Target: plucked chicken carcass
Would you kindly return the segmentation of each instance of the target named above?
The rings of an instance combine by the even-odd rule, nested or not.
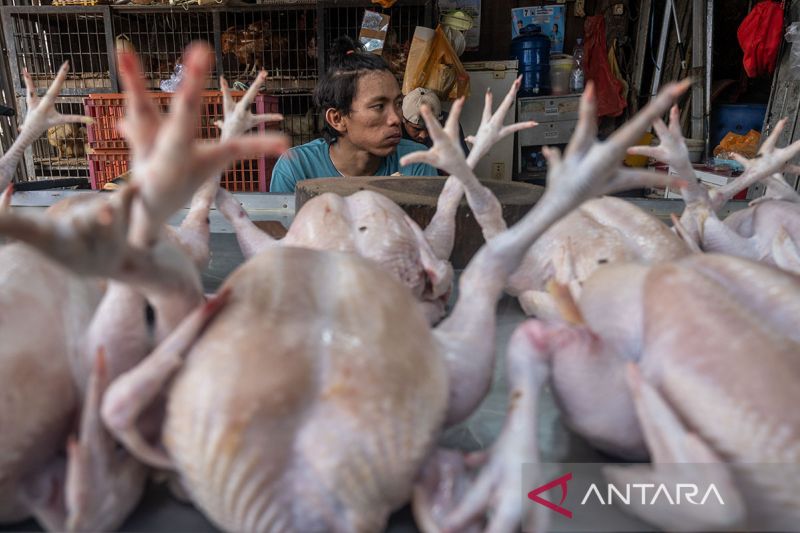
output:
[[[611,264],[598,269],[584,285],[577,304],[564,292],[568,322],[531,320],[521,325],[513,337],[526,347],[528,359],[536,369],[523,396],[531,402],[524,413],[529,420],[515,428],[508,426],[496,446],[491,460],[499,459],[508,445],[536,447],[537,397],[542,386],[549,382],[567,426],[609,454],[640,460],[649,457],[653,464],[609,469],[607,477],[621,487],[626,483],[649,483],[673,487],[675,482],[711,484],[725,496],[725,507],[694,513],[680,505],[662,513],[655,507],[624,506],[629,511],[667,531],[712,531],[729,530],[795,531],[800,521],[799,481],[800,477],[800,423],[794,406],[800,399],[800,337],[795,326],[800,318],[800,278],[776,268],[730,256],[696,253],[681,259],[649,266],[638,264]],[[457,532],[479,509],[483,480],[477,480],[473,494],[468,494],[446,526]],[[686,463],[686,470],[674,465]]]
[[[406,285],[421,302],[432,324],[443,316],[450,293],[453,274],[449,259],[453,247],[457,204],[444,207],[441,200],[431,223],[424,231],[393,202],[381,194],[370,191],[361,191],[345,198],[332,194],[326,194],[312,199],[298,212],[286,236],[280,241],[276,241],[253,224],[236,200],[223,190],[219,190],[216,206],[233,226],[245,257],[250,257],[277,244],[355,253],[375,261]],[[503,127],[503,122],[520,86],[520,80],[516,80],[495,114],[492,113],[492,97],[487,97],[484,115],[473,149],[467,159],[471,169],[496,141],[521,129],[534,126],[532,121]],[[464,101],[458,101],[451,112],[458,115]]]
[[[782,119],[760,148],[758,158],[749,160],[736,156],[745,167],[745,172],[726,186],[706,192],[698,183],[688,158],[677,154],[675,147],[684,143],[679,129],[663,133],[669,137],[662,141],[662,148],[632,147],[631,153],[647,155],[668,163],[689,179],[693,186],[682,192],[688,206],[676,226],[690,246],[709,252],[723,253],[765,262],[796,273],[800,273],[800,195],[783,180],[781,171],[798,169],[787,163],[800,152],[800,141],[783,148],[776,148],[777,141],[786,124],[786,119]],[[733,213],[723,220],[718,219],[717,212],[739,192],[762,180],[767,184],[765,196],[752,201],[749,207]]]
[[[545,317],[559,316],[555,301],[546,288],[551,280],[567,286],[575,295],[579,294],[581,285],[601,265],[616,262],[636,261],[650,264],[684,256],[691,251],[682,239],[656,218],[621,198],[603,197],[589,200],[551,227],[529,250],[520,267],[510,278],[507,291],[517,297],[527,314]],[[468,201],[487,241],[506,229],[499,203],[489,189],[477,188],[466,191]],[[438,204],[447,212],[454,210],[465,192],[459,181],[451,177],[446,183]],[[586,139],[593,139],[597,129],[592,118],[596,110],[588,104],[580,110],[584,115],[580,125],[588,131],[578,132]],[[588,145],[573,142],[568,148],[564,158],[571,158],[583,153]]]
[[[533,369],[519,395],[527,400],[517,426],[508,423],[489,456],[489,464],[502,463],[502,458],[515,449],[536,449],[536,420],[539,391],[549,382],[567,425],[606,453],[630,459],[650,459],[653,465],[607,468],[607,478],[622,487],[626,483],[668,484],[699,481],[713,483],[725,496],[725,507],[705,508],[702,514],[685,507],[625,506],[625,510],[670,531],[748,530],[795,531],[800,521],[800,500],[797,495],[800,476],[800,422],[793,407],[800,398],[795,382],[800,378],[800,338],[795,327],[800,316],[800,276],[746,259],[712,254],[696,254],[656,264],[613,263],[599,267],[585,282],[576,303],[569,290],[554,290],[561,320],[530,320],[519,327],[510,343],[524,353]],[[463,488],[467,474],[457,473],[458,479],[446,479],[441,488],[426,486],[426,498],[433,505],[451,496],[446,486],[458,486],[465,496],[449,518],[438,520],[445,530],[459,531],[483,510],[491,481],[481,472],[469,491]],[[768,172],[784,165],[794,147],[774,150],[774,144],[763,150],[761,170]],[[662,149],[679,136],[662,135]],[[563,169],[556,165],[549,176]]]
[[[47,138],[50,145],[56,148],[59,159],[66,159],[82,157],[87,153],[86,148],[86,128],[73,123],[69,123],[50,127],[47,131]]]
[[[3,342],[0,350],[0,428],[0,523],[14,522],[33,515],[50,529],[113,525],[118,516],[116,510],[106,513],[107,522],[94,522],[95,514],[86,512],[86,503],[75,500],[93,468],[82,459],[90,448],[118,478],[118,485],[108,487],[112,497],[119,491],[129,492],[131,498],[118,511],[126,513],[135,504],[144,482],[144,469],[134,460],[109,448],[107,435],[102,431],[98,415],[98,396],[109,370],[105,358],[92,365],[99,339],[93,317],[104,293],[101,281],[79,277],[21,242],[0,246],[0,263],[5,271],[0,288],[0,308],[6,318],[0,325]],[[28,112],[18,138],[0,162],[3,177],[10,177],[16,165],[14,158],[49,125],[68,120],[87,121],[87,117],[62,116],[55,111],[54,102],[67,73],[65,64],[45,95],[40,100],[30,79],[26,74]],[[87,197],[66,200],[49,208],[45,221],[37,226],[63,228],[65,238],[81,232],[81,221],[108,215],[109,210],[122,209],[129,203],[129,194],[102,206],[87,201]],[[20,223],[6,205],[0,216],[0,225],[4,234],[13,236],[19,229],[35,239],[38,227]],[[69,466],[60,458],[84,398],[88,398],[80,438],[69,446]],[[111,361],[117,373],[138,361],[125,359],[126,348],[119,348],[120,356]],[[106,220],[106,234],[120,228]],[[130,331],[129,345],[135,345],[137,331]],[[65,503],[63,491],[74,500]],[[97,371],[90,381],[93,365]]]
[[[187,52],[187,81],[176,97],[175,112],[163,124],[152,102],[147,99],[141,73],[130,56],[120,56],[120,69],[131,96],[131,112],[126,119],[126,134],[134,155],[134,185],[110,196],[77,196],[54,205],[44,217],[3,211],[0,215],[0,233],[33,245],[39,252],[20,242],[0,247],[0,261],[6,272],[0,290],[0,308],[7,317],[0,325],[4,341],[0,349],[0,435],[0,522],[12,522],[32,515],[52,530],[106,530],[118,526],[137,502],[147,473],[140,463],[118,449],[99,421],[99,401],[107,382],[134,365],[203,298],[198,273],[185,251],[161,236],[164,218],[186,202],[196,186],[191,183],[211,171],[218,173],[233,159],[285,148],[283,137],[231,138],[217,145],[194,144],[194,123],[199,110],[199,95],[209,63],[207,49],[194,47]],[[26,118],[18,143],[34,138],[23,133],[42,129],[40,122],[66,119],[56,114],[52,105],[66,73],[65,67],[41,102],[29,85],[28,106],[33,112]],[[80,439],[67,441],[82,403]],[[155,318],[152,327],[144,318],[147,303],[154,309]],[[66,446],[67,460],[59,458]],[[112,278],[106,284],[96,276]]]
[[[486,243],[461,276],[460,296],[451,316],[432,331],[408,289],[375,264],[356,255],[276,245],[251,258],[228,278],[217,298],[197,310],[137,368],[116,380],[105,394],[102,411],[104,421],[125,446],[147,463],[176,470],[193,501],[219,526],[231,531],[330,531],[375,530],[384,525],[389,512],[408,500],[422,465],[431,457],[441,427],[465,419],[488,391],[493,367],[495,307],[509,276],[532,243],[552,223],[587,198],[640,184],[628,175],[616,175],[623,153],[686,87],[670,85],[637,117],[606,142],[587,147],[585,153],[566,161],[544,197],[520,223]],[[430,152],[408,156],[400,164],[410,164],[415,157],[440,166],[469,182],[478,183],[459,147],[457,117],[443,129],[429,126],[435,145]],[[164,392],[168,401],[160,448],[143,440],[136,424],[140,414]],[[521,517],[521,502],[512,476],[505,485],[515,489],[497,492],[495,519],[504,531],[515,528]],[[520,449],[504,456],[505,473],[519,471],[519,460],[535,456],[535,449]],[[514,360],[514,384],[529,375],[533,360]]]

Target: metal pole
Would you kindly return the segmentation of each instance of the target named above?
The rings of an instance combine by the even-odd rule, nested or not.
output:
[[[633,88],[633,96],[631,100],[631,114],[637,113],[639,106],[639,99],[643,94],[642,80],[647,48],[650,13],[653,8],[651,0],[640,0],[639,17],[637,25],[636,44],[634,53],[632,82]]]
[[[704,126],[706,134],[705,139],[706,146],[705,153],[707,158],[711,156],[710,137],[711,94],[712,79],[713,47],[713,32],[714,26],[713,22],[714,8],[714,0],[707,0],[706,7],[706,53],[705,76],[705,101]]]
[[[656,62],[651,89],[651,96],[655,96],[657,94],[660,84],[663,67],[663,63],[666,45],[667,36],[669,29],[672,7],[672,2],[666,2],[664,14],[659,40],[659,44]]]
[[[674,22],[676,34],[678,48],[680,56],[680,62],[682,70],[685,71],[687,67],[686,64],[686,52],[684,44],[682,39],[681,32],[681,28],[678,19],[677,8],[675,5],[674,0],[668,0],[668,2],[671,7],[672,14],[672,18]]]
[[[705,50],[702,44],[704,41],[704,23],[705,17],[703,0],[692,0],[692,76],[698,76],[704,67],[704,58]],[[697,80],[692,87],[691,102],[691,135],[693,139],[705,139],[704,119],[705,97],[705,84]]]

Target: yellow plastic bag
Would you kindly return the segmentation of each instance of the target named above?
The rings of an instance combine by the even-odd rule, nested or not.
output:
[[[430,29],[418,27],[413,39],[403,85],[403,93],[406,94],[419,87],[427,88],[435,92],[442,101],[448,100],[453,101],[463,96],[469,97],[469,76],[447,38],[441,26],[438,26],[432,34]]]
[[[740,135],[733,132],[728,132],[717,147],[713,150],[716,157],[723,156],[730,159],[730,154],[735,153],[748,158],[753,158],[757,154],[761,136],[760,133],[754,130],[750,130],[746,135]]]

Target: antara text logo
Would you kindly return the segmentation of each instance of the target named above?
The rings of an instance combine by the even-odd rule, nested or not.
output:
[[[581,487],[579,507],[619,505],[623,506],[636,505],[646,506],[681,505],[704,505],[708,504],[725,505],[724,498],[714,483],[703,484],[693,483],[636,483],[590,482],[586,488]],[[527,493],[527,498],[533,502],[569,519],[573,519],[573,510],[565,505],[570,489],[569,483],[573,480],[573,472],[568,472],[538,487]],[[543,497],[547,493],[547,498]]]

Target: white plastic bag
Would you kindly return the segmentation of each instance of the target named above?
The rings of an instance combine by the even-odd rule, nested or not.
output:
[[[792,44],[790,55],[790,74],[793,79],[800,79],[800,22],[793,22],[787,29],[785,35],[786,40]]]
[[[163,92],[176,92],[178,87],[183,79],[184,72],[184,67],[182,64],[178,63],[175,68],[173,73],[168,80],[162,80],[160,83],[160,87]]]

